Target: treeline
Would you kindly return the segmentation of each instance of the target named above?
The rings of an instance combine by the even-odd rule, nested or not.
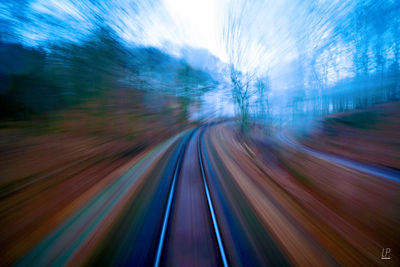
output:
[[[0,43],[0,118],[26,119],[35,114],[41,114],[84,102],[94,97],[103,95],[110,90],[116,90],[120,88],[150,91],[163,94],[174,94],[180,97],[189,98],[193,95],[199,94],[214,87],[215,82],[207,73],[193,68],[184,61],[170,56],[155,48],[137,47],[128,47],[109,29],[101,27],[91,35],[86,41],[79,43],[69,43],[65,42],[47,46],[46,49],[26,47],[16,43]]]

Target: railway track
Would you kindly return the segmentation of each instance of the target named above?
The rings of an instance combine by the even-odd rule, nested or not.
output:
[[[175,168],[171,185],[170,191],[169,191],[167,203],[163,219],[160,237],[157,248],[156,256],[154,264],[155,267],[157,267],[160,265],[161,255],[163,250],[165,239],[166,232],[171,210],[171,208],[174,196],[176,186],[176,182],[178,178],[183,160],[184,155],[185,153],[185,149],[187,145],[188,140],[185,140],[185,144],[183,148],[182,147],[175,167]],[[193,134],[193,131],[190,135],[189,140]]]
[[[201,143],[205,128],[203,127],[194,131],[190,136],[181,152],[175,167],[164,215],[154,263],[154,267],[165,265],[173,265],[178,264],[183,266],[187,263],[185,258],[190,258],[192,264],[196,265],[209,264],[223,266],[228,266],[228,261],[226,256],[217,218],[215,212],[212,198],[207,181],[206,172],[203,160],[202,148]],[[198,172],[188,172],[185,168],[185,166],[195,167]],[[189,252],[180,253],[186,248],[191,248]],[[194,238],[182,238],[182,236],[191,236]],[[187,153],[187,151],[192,152],[197,149],[197,153]],[[200,217],[199,221],[193,216]]]

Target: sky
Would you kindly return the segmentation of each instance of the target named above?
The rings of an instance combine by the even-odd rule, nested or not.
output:
[[[228,64],[245,73],[253,73],[258,77],[268,76],[277,88],[288,88],[305,79],[297,76],[311,75],[304,65],[316,64],[319,75],[325,74],[327,84],[332,84],[340,80],[354,76],[354,66],[352,62],[355,47],[354,34],[350,34],[356,5],[369,5],[376,9],[383,3],[395,4],[392,0],[382,1],[302,0],[185,0],[96,0],[31,0],[9,1],[0,1],[0,21],[6,21],[11,30],[27,45],[44,46],[49,43],[66,42],[77,42],[85,40],[100,22],[106,24],[118,34],[127,45],[154,46],[174,56],[186,56],[182,51],[189,48],[206,50],[222,62]],[[392,53],[389,41],[384,44],[389,60]],[[385,34],[382,38],[391,38]]]

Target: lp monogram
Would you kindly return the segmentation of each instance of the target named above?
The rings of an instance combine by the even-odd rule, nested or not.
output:
[[[390,255],[391,249],[389,248],[383,248],[382,250],[382,254],[381,259],[385,260],[390,259]]]

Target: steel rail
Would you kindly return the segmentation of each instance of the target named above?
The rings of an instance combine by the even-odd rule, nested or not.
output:
[[[211,198],[206,179],[206,176],[203,164],[202,155],[201,150],[202,152],[201,144],[200,146],[202,135],[203,137],[204,129],[202,129],[198,137],[198,154],[200,165],[202,177],[206,195],[209,208],[212,220],[213,226],[216,236],[219,249],[222,261],[224,267],[228,267],[228,264],[223,244],[217,220]]]

